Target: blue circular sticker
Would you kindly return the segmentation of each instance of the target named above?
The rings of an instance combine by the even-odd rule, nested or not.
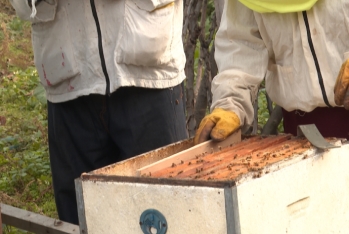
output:
[[[168,225],[166,220],[164,216],[158,211],[154,209],[149,209],[144,211],[141,215],[140,220],[140,225],[142,230],[144,234],[152,234],[156,233],[157,234],[166,234]]]

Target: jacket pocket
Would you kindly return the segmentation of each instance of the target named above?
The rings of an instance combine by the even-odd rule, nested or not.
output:
[[[75,58],[70,34],[68,18],[65,9],[63,8],[58,12],[56,13],[55,20],[48,22],[36,23],[32,25],[32,37],[34,52],[34,61],[43,85],[46,86],[54,86],[62,82],[79,74],[79,72]]]
[[[122,37],[117,48],[117,52],[116,59],[118,63],[130,64],[140,66],[154,66],[171,63],[172,56],[171,49],[171,45],[173,38],[174,0],[126,0],[125,7],[125,19],[124,26],[122,30]]]
[[[54,20],[56,12],[57,6],[57,0],[49,0],[40,2],[36,7],[36,14],[34,18],[30,17],[32,13],[32,8],[28,5],[28,1],[26,0],[10,0],[12,5],[16,11],[16,14],[23,20],[25,20],[30,21],[34,23],[43,22],[48,22]]]

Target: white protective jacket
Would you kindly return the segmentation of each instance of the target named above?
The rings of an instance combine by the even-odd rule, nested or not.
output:
[[[172,87],[181,83],[185,77],[184,73],[185,57],[181,38],[182,32],[183,5],[182,0],[46,0],[39,3],[36,7],[37,12],[35,18],[30,18],[32,11],[27,0],[10,0],[19,17],[32,22],[32,39],[35,63],[42,83],[46,90],[48,100],[52,102],[62,102],[74,99],[79,96],[93,94],[108,94],[123,86],[133,86],[149,88],[165,88]]]
[[[215,56],[220,73],[213,80],[212,85],[213,101],[211,110],[218,107],[233,111],[239,116],[244,129],[253,122],[253,103],[256,97],[259,85],[265,77],[266,83],[266,90],[271,99],[279,105],[289,111],[298,110],[309,112],[318,107],[336,107],[333,90],[338,73],[343,62],[349,58],[349,1],[339,0],[319,0],[310,10],[303,12],[279,14],[275,13],[257,13],[247,8],[237,0],[226,0],[220,27],[217,33],[215,42],[216,48]]]

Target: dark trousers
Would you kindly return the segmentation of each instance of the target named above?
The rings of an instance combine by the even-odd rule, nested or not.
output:
[[[321,134],[325,137],[330,137],[345,138],[349,139],[349,111],[339,107],[331,108],[324,107],[320,107],[315,109],[311,112],[296,111],[288,112],[283,109],[283,114],[284,122],[283,120],[284,128],[284,133],[290,133],[296,136],[297,132],[297,126],[300,125],[311,124],[315,124]]]
[[[173,88],[163,89],[147,89],[132,87],[120,88],[110,96],[96,95],[83,96],[71,101],[60,103],[54,103],[48,102],[48,117],[49,149],[55,199],[59,217],[63,221],[78,224],[78,218],[74,179],[78,177],[84,172],[88,172],[137,155],[187,138],[186,126],[181,86],[179,85]]]

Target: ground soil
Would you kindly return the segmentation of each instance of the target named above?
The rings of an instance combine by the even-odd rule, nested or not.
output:
[[[10,3],[9,4],[9,0],[0,0],[0,13],[2,13],[10,15],[14,15],[15,13],[15,12]]]

